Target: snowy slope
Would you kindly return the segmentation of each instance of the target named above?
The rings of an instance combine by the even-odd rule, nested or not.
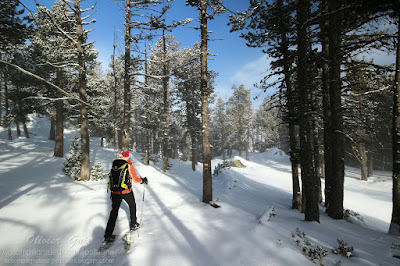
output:
[[[158,165],[145,166],[137,160],[139,154],[134,154],[133,160],[139,175],[149,177],[149,186],[137,184],[134,189],[138,210],[138,218],[143,220],[144,224],[130,254],[124,254],[122,240],[118,239],[108,252],[101,254],[97,252],[102,240],[111,205],[106,189],[107,181],[87,182],[73,182],[60,171],[65,159],[57,159],[52,156],[54,143],[47,140],[49,129],[48,120],[36,118],[30,126],[31,139],[20,138],[12,141],[6,140],[6,131],[0,131],[0,265],[10,264],[61,265],[77,264],[136,265],[314,265],[304,254],[302,250],[326,250],[327,255],[320,260],[316,258],[315,262],[330,265],[390,265],[400,264],[400,260],[391,256],[400,254],[400,239],[386,234],[390,222],[391,206],[391,186],[390,173],[379,172],[368,182],[359,181],[359,170],[352,168],[347,169],[345,195],[345,207],[359,213],[363,221],[353,217],[352,222],[331,220],[321,206],[321,223],[305,222],[303,214],[291,209],[291,182],[289,158],[277,149],[271,149],[264,153],[250,155],[251,162],[241,159],[247,168],[233,168],[225,170],[213,179],[214,199],[222,208],[213,208],[201,202],[202,192],[202,175],[200,171],[192,172],[190,163],[171,160],[173,167],[168,173],[163,173]],[[94,138],[91,144],[93,162],[101,162],[107,170],[115,156],[112,150],[99,148],[99,140]],[[123,203],[114,233],[121,235],[128,230],[127,206]],[[354,248],[354,257],[348,258],[333,254],[332,250],[339,247],[338,238]],[[76,132],[66,132],[66,148]],[[213,165],[222,161],[215,159]]]

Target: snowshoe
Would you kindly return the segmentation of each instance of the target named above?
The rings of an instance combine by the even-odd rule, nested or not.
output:
[[[114,242],[116,238],[116,235],[111,235],[113,236],[107,237],[103,240],[101,247],[97,250],[100,252],[103,252],[109,249]]]
[[[133,241],[135,231],[136,231],[141,227],[139,223],[135,223],[135,225],[125,234],[123,238],[124,242],[125,252],[129,252],[134,242],[134,239]]]

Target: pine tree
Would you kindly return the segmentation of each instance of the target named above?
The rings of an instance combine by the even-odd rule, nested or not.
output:
[[[221,1],[215,0],[207,1],[209,0],[187,0],[185,4],[197,7],[200,13],[200,21],[201,43],[200,48],[201,52],[200,56],[201,68],[201,91],[202,113],[202,135],[203,139],[202,143],[203,165],[203,203],[210,203],[212,200],[212,181],[211,158],[210,133],[210,129],[209,96],[211,95],[211,91],[208,85],[209,80],[208,61],[208,20],[213,18],[216,13],[223,13],[225,9]],[[208,12],[208,7],[210,6],[214,9],[214,14]]]
[[[24,9],[19,9],[20,2],[16,0],[4,0],[0,2],[0,20],[2,24],[2,27],[0,27],[0,54],[5,53],[6,51],[14,46],[23,44],[30,34],[32,30],[32,26],[28,26],[29,18],[22,16]]]
[[[233,84],[233,95],[229,99],[227,106],[227,118],[229,122],[229,133],[228,140],[234,149],[239,150],[239,156],[242,156],[242,151],[248,151],[249,147],[249,141],[250,127],[253,117],[252,103],[250,97],[250,90],[246,89],[243,84],[237,87]]]
[[[66,89],[68,83],[73,80],[73,76],[69,73],[70,69],[74,66],[73,62],[77,60],[74,51],[75,48],[68,37],[59,33],[59,26],[63,31],[72,33],[74,30],[74,23],[66,18],[72,14],[65,3],[61,1],[55,3],[50,10],[43,6],[39,7],[37,12],[34,16],[34,20],[36,27],[35,33],[31,41],[35,55],[36,61],[38,66],[36,72],[41,76],[53,82],[57,85]],[[55,139],[54,156],[59,157],[64,157],[64,121],[67,114],[66,110],[71,108],[65,108],[66,101],[63,94],[60,92],[46,87],[41,94],[48,98],[43,98],[44,103],[46,103],[46,111],[52,118],[52,122],[55,117]]]
[[[71,177],[75,180],[82,180],[80,174],[81,170],[82,156],[81,141],[75,136],[72,141],[69,153],[67,155],[66,161],[63,166],[63,171],[66,175]]]
[[[0,19],[1,23],[0,32],[0,63],[4,64],[7,60],[9,63],[13,58],[14,51],[18,50],[19,46],[23,46],[25,42],[29,37],[33,30],[32,26],[28,24],[30,22],[29,18],[23,15],[25,9],[20,9],[20,2],[15,0],[5,0],[0,2]],[[4,124],[2,120],[3,112],[1,108],[3,106],[2,101],[4,98],[5,115],[4,125],[8,127],[8,139],[12,141],[11,126],[11,122],[13,121],[13,117],[11,113],[11,105],[9,97],[10,93],[9,92],[9,67],[2,67],[0,70],[0,76],[1,80],[0,84],[4,84],[4,97],[0,97],[0,125]],[[0,86],[0,95],[3,89],[3,86]]]
[[[228,138],[226,110],[226,104],[223,99],[219,97],[212,113],[211,122],[211,143],[214,148],[213,151],[214,152],[213,156],[218,156],[222,155],[225,160],[227,146],[228,146],[227,140]]]
[[[273,106],[273,102],[271,98],[265,98],[263,102],[258,109],[255,114],[254,131],[255,129],[254,137],[255,139],[254,144],[256,151],[264,152],[268,148],[276,147],[279,146],[279,127],[282,122],[279,116],[279,109]]]
[[[200,118],[201,114],[201,103],[197,100],[201,97],[200,84],[200,63],[199,58],[200,50],[199,44],[195,43],[193,48],[187,48],[177,51],[176,59],[177,63],[173,73],[175,78],[174,80],[175,92],[174,94],[178,102],[177,104],[184,116],[184,127],[190,139],[191,145],[190,144],[192,167],[194,172],[197,164],[199,138],[201,135],[201,122]]]
[[[91,177],[90,180],[96,181],[105,179],[107,175],[108,174],[104,174],[103,171],[104,169],[102,164],[98,162],[92,167],[90,177]]]

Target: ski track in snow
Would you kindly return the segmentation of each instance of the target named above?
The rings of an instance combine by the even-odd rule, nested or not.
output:
[[[54,142],[47,140],[49,120],[36,117],[30,125],[31,139],[19,138],[8,142],[6,130],[0,128],[0,265],[20,265],[24,264],[43,265],[84,265],[93,264],[116,265],[315,265],[301,253],[304,247],[314,248],[318,246],[327,250],[329,255],[320,260],[325,265],[334,265],[340,261],[342,265],[398,265],[400,260],[393,258],[393,254],[400,255],[400,239],[387,234],[391,216],[391,184],[390,173],[378,172],[367,182],[359,181],[359,169],[347,168],[345,186],[345,207],[359,213],[365,223],[352,219],[353,223],[343,220],[338,221],[330,219],[321,207],[320,223],[304,221],[304,215],[291,209],[291,173],[289,157],[277,149],[271,149],[264,153],[251,153],[250,162],[238,157],[247,168],[230,168],[213,177],[213,198],[221,208],[213,208],[201,202],[202,194],[202,176],[200,163],[196,171],[191,171],[191,163],[172,160],[173,168],[166,173],[162,172],[160,163],[147,166],[138,161],[139,154],[133,152],[133,161],[139,175],[148,177],[150,185],[134,184],[138,220],[143,219],[144,225],[134,237],[135,241],[130,252],[126,254],[121,236],[128,230],[128,206],[122,203],[114,233],[118,235],[116,242],[104,254],[97,251],[103,239],[104,230],[111,207],[106,181],[75,182],[64,175],[61,169],[65,159],[52,157]],[[112,149],[100,148],[98,138],[93,138],[91,142],[91,163],[102,163],[106,172],[115,156]],[[333,254],[331,250],[338,247],[337,238],[354,247],[354,257],[348,258]],[[65,150],[69,149],[72,137],[79,134],[74,131],[65,131]],[[214,159],[213,167],[223,160]],[[141,199],[146,188],[144,203]]]

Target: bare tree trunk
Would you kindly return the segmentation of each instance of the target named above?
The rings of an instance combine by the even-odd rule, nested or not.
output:
[[[208,17],[207,8],[208,0],[201,0],[200,7],[200,16],[201,44],[201,86],[202,108],[202,130],[203,142],[202,146],[203,152],[203,202],[208,203],[212,202],[212,183],[211,160],[210,134],[209,131],[209,106],[208,99],[209,95],[208,84],[208,34],[207,29]]]
[[[55,105],[56,107],[56,136],[55,141],[54,156],[57,157],[63,157],[64,153],[63,146],[64,148],[64,128],[63,124],[64,120],[64,109],[62,101],[57,101]]]
[[[330,187],[331,192],[329,206],[328,204],[327,212],[330,217],[336,219],[343,219],[344,178],[344,148],[343,125],[341,94],[341,73],[340,69],[341,63],[341,54],[340,50],[341,40],[341,30],[340,15],[337,11],[340,7],[340,0],[330,0],[328,4],[330,13],[329,20],[329,68],[330,82],[329,86],[330,96],[331,118],[331,126],[330,135],[332,142],[332,163],[334,166],[334,171],[331,176]]]
[[[248,126],[247,132],[247,136],[246,151],[246,160],[249,161],[250,161],[249,155],[250,145],[251,140],[250,133],[250,126]]]
[[[317,116],[318,110],[317,105],[318,107],[317,98],[317,93],[318,93],[316,85],[312,85],[312,93],[311,91],[312,97],[312,103],[313,109],[312,114],[313,112],[312,119],[312,125],[313,147],[313,155],[314,167],[315,175],[318,180],[318,187],[319,201],[317,202],[321,203],[322,201],[321,179],[322,177],[322,166],[320,158],[320,147],[319,134],[320,130]]]
[[[393,96],[394,100],[393,105],[393,130],[392,134],[393,150],[393,171],[392,175],[393,183],[392,197],[393,201],[393,205],[391,221],[389,231],[390,234],[396,235],[400,235],[400,168],[400,10],[395,10],[397,22],[397,40],[396,61],[396,65],[395,78],[393,86]]]
[[[290,157],[292,173],[292,209],[296,209],[301,210],[302,203],[302,199],[301,195],[299,177],[299,157],[297,144],[297,140],[293,118],[289,118],[289,126],[290,148]]]
[[[192,145],[191,143],[192,148],[191,146],[192,160],[191,158],[192,164],[192,170],[195,171],[196,169],[198,159],[197,156],[196,140],[196,138],[192,135],[191,139]]]
[[[372,177],[373,175],[373,157],[371,152],[369,155],[368,153],[368,170],[367,177]]]
[[[165,31],[163,28],[163,76],[164,106],[164,120],[163,141],[163,172],[166,172],[168,167],[168,162],[169,152],[168,148],[169,144],[168,140],[169,138],[169,111],[170,107],[169,106],[169,79],[168,75],[167,58],[166,44],[165,35]]]
[[[319,197],[318,190],[318,183],[313,166],[312,119],[310,106],[312,106],[311,97],[310,79],[307,73],[308,67],[307,61],[308,37],[306,23],[308,17],[310,6],[310,0],[299,0],[297,3],[297,17],[298,23],[297,27],[298,37],[298,85],[301,90],[300,97],[300,108],[301,112],[300,121],[300,143],[301,173],[303,189],[303,207],[305,204],[305,221],[315,221],[319,222],[319,210],[318,201]]]
[[[144,161],[145,165],[149,165],[150,163],[150,138],[151,132],[150,128],[145,128],[145,156]],[[145,71],[144,69],[145,75],[145,86],[147,90],[148,82],[148,64],[147,59],[148,61],[147,46],[147,38],[145,38]],[[146,120],[149,122],[150,122],[150,113],[149,111],[148,113],[146,109],[147,114],[146,116]],[[148,123],[149,126],[150,123]]]
[[[3,94],[2,96],[3,86],[1,85],[5,84],[5,80],[4,67],[0,72],[0,126],[3,126],[3,108],[2,110],[3,104],[2,105]],[[0,51],[0,59],[2,59],[2,55]]]
[[[55,140],[56,138],[56,119],[53,114],[52,116],[51,114],[50,121],[50,127],[49,140]]]
[[[115,61],[115,51],[117,46],[115,42],[115,31],[114,33],[114,41],[113,48],[112,63],[112,67],[114,82],[113,87],[114,85],[114,104],[113,108],[114,124],[114,132],[115,152],[117,158],[118,158],[120,150],[119,140],[118,127],[117,103],[118,98],[117,79]]]
[[[367,155],[364,143],[359,143],[359,149],[361,173],[361,180],[366,181],[368,180],[368,168],[367,159]]]
[[[24,132],[25,137],[28,139],[30,138],[29,132],[26,124],[26,118],[23,122],[23,126]]]
[[[283,68],[284,80],[286,85],[287,91],[287,102],[288,112],[289,120],[288,118],[289,128],[290,156],[292,173],[292,209],[301,209],[301,198],[299,178],[299,161],[298,146],[296,130],[295,126],[296,122],[295,101],[293,83],[292,85],[290,70],[289,59],[288,42],[286,32],[282,31],[281,36],[282,41],[281,45],[283,56]],[[279,5],[282,15],[281,20],[282,24],[285,19],[283,9],[283,0],[279,0],[277,4]],[[282,27],[283,30],[283,24]]]
[[[63,150],[64,144],[64,106],[63,101],[59,100],[60,101],[56,101],[55,105],[56,117],[56,129],[54,155],[56,157],[63,157],[64,153],[64,148]],[[60,87],[63,79],[63,76],[61,71],[57,71],[57,85]],[[60,94],[60,92],[57,93]]]
[[[77,49],[78,53],[78,61],[79,69],[78,74],[79,84],[78,86],[79,96],[82,101],[87,102],[86,81],[86,66],[84,54],[84,33],[82,21],[81,12],[80,0],[74,0],[74,8],[75,12],[76,28],[78,40],[76,44]],[[81,103],[80,109],[81,129],[81,144],[82,154],[81,175],[80,180],[90,180],[90,164],[89,129],[88,112],[86,104]]]
[[[15,120],[15,124],[17,133],[17,137],[20,137],[21,136],[21,132],[19,124],[19,121],[17,120]]]
[[[7,75],[8,74],[4,73],[4,80],[5,98],[5,104],[6,114],[5,123],[8,129],[8,139],[10,140],[14,139],[12,138],[11,123],[11,117],[9,103],[8,88],[8,84]],[[8,67],[5,67],[6,71],[7,71]]]
[[[329,88],[330,84],[329,79],[329,67],[328,63],[329,57],[329,40],[328,36],[329,26],[329,20],[326,15],[324,16],[322,16],[321,27],[321,34],[322,54],[323,58],[322,67],[322,81],[323,101],[324,123],[324,158],[325,194],[325,206],[328,208],[330,204],[332,191],[332,184],[334,169],[333,171],[332,152],[332,140],[330,132],[331,132],[331,115],[330,92]],[[328,6],[328,0],[323,0],[321,8],[325,14],[328,14],[329,11]]]
[[[124,121],[122,143],[122,150],[129,150],[130,146],[130,130],[131,108],[131,98],[130,85],[130,81],[131,53],[130,55],[131,47],[131,0],[126,0],[126,4],[125,9],[126,7],[125,18],[125,43],[124,68],[125,66],[124,73]]]

